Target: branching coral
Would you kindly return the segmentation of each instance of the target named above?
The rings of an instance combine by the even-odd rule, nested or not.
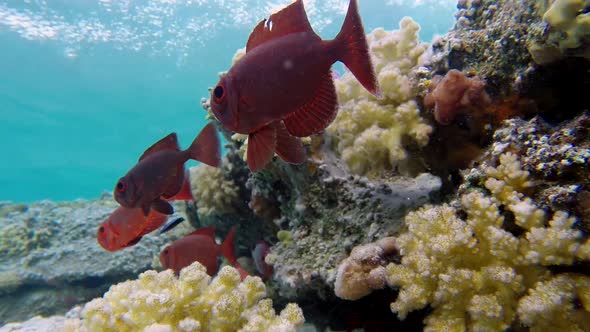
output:
[[[238,188],[234,182],[225,178],[221,170],[204,164],[190,168],[190,178],[192,194],[198,207],[198,213],[202,215],[221,214],[231,212],[233,208],[232,206],[238,197]]]
[[[563,212],[555,212],[549,222],[545,212],[537,207],[523,193],[531,184],[515,155],[509,153],[501,156],[499,166],[487,168],[485,186],[491,193],[491,197],[479,192],[466,193],[461,198],[461,206],[467,213],[466,221],[459,218],[456,209],[448,205],[425,207],[406,216],[408,232],[398,237],[397,243],[403,256],[401,264],[391,264],[387,267],[389,284],[400,287],[399,296],[390,308],[402,318],[410,312],[430,305],[434,310],[426,320],[426,331],[460,331],[469,330],[504,331],[518,320],[533,330],[540,330],[552,325],[557,330],[581,330],[590,323],[590,307],[587,300],[590,293],[590,277],[572,274],[553,275],[547,266],[572,264],[576,259],[587,259],[588,244],[582,244],[582,232],[571,228],[575,220]],[[501,212],[501,206],[514,214],[514,223],[525,231],[519,237],[504,229],[507,221]],[[557,316],[565,318],[552,320],[551,325],[545,325],[540,316],[550,319]],[[574,304],[579,300],[583,303],[581,307]]]
[[[419,59],[425,52],[427,44],[419,42],[418,37],[419,25],[409,18],[404,18],[400,24],[400,30],[389,32],[382,29],[376,29],[367,37],[374,66],[376,70],[379,84],[383,96],[380,100],[365,91],[349,71],[335,81],[339,102],[341,106],[335,121],[326,131],[335,138],[336,149],[353,173],[362,174],[394,168],[407,157],[402,141],[405,136],[410,137],[420,146],[426,145],[432,129],[420,116],[417,105],[414,100],[416,94],[411,77],[411,72],[418,67]]]
[[[88,331],[200,331],[294,331],[304,320],[301,310],[296,304],[290,304],[277,316],[274,311],[271,300],[262,298],[266,296],[265,287],[260,278],[248,276],[241,284],[238,270],[228,266],[224,267],[213,280],[207,275],[205,267],[196,262],[181,271],[178,280],[170,269],[163,272],[148,271],[141,274],[138,280],[124,282],[114,286],[102,298],[93,300],[86,305],[83,311],[83,322]]]

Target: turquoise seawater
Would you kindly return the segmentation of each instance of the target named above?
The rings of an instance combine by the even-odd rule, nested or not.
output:
[[[201,98],[208,96],[208,88],[217,83],[218,73],[227,69],[236,50],[243,47],[253,26],[272,11],[291,1],[157,0],[136,1],[124,0],[13,0],[0,2],[0,150],[2,154],[0,165],[0,200],[28,202],[41,199],[64,200],[96,197],[104,190],[111,190],[116,180],[128,170],[147,147],[170,132],[177,132],[182,148],[187,147],[205,124],[205,114],[200,105]],[[367,33],[377,27],[396,30],[402,16],[412,16],[422,27],[420,38],[429,42],[435,34],[443,34],[452,26],[455,9],[450,1],[359,0],[359,5]],[[311,23],[319,34],[326,39],[333,37],[341,27],[348,0],[310,0],[305,2]]]

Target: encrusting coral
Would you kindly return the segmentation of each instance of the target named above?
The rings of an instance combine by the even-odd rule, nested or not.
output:
[[[584,12],[584,8],[588,6],[588,2],[583,0],[555,0],[549,9],[545,13],[543,17],[550,25],[552,29],[557,31],[552,31],[549,37],[555,39],[559,47],[563,52],[568,49],[579,48],[584,40],[590,41],[590,13]]]
[[[437,122],[444,125],[451,124],[458,113],[470,108],[476,108],[485,106],[492,101],[484,89],[486,83],[477,77],[469,78],[459,71],[452,69],[443,77],[439,75],[434,76],[429,87],[429,92],[425,97],[424,102],[426,107],[430,108],[434,108],[434,116]]]
[[[177,279],[171,269],[162,272],[148,271],[141,274],[138,280],[128,281],[113,286],[103,297],[87,303],[82,312],[84,326],[89,331],[185,331],[293,331],[304,322],[302,311],[296,304],[289,304],[276,316],[271,299],[263,299],[266,295],[265,286],[259,277],[248,277],[241,283],[238,270],[225,265],[214,279],[207,275],[205,267],[197,262],[181,270]]]
[[[234,182],[224,177],[221,169],[202,164],[189,169],[192,194],[198,207],[198,211],[199,215],[223,214],[232,211],[232,205],[238,197],[238,188]]]
[[[555,212],[551,218],[523,193],[532,185],[527,172],[523,170],[517,156],[511,153],[500,155],[499,166],[485,168],[486,179],[484,185],[491,197],[478,190],[463,194],[460,200],[461,210],[467,213],[466,221],[459,217],[458,208],[447,204],[424,207],[406,216],[408,232],[399,236],[396,241],[402,256],[401,264],[391,264],[387,267],[389,285],[401,288],[397,300],[391,304],[391,309],[403,319],[411,311],[431,306],[434,310],[425,320],[427,331],[502,331],[519,322],[530,327],[532,331],[550,330],[571,331],[589,330],[590,324],[590,277],[571,273],[553,274],[547,266],[570,265],[577,260],[589,260],[590,242],[583,243],[581,231],[572,228],[575,220],[562,211]],[[516,235],[508,231],[506,226],[511,222],[503,215],[502,210],[510,211],[521,234]]]
[[[406,16],[400,23],[400,30],[388,32],[382,29],[376,29],[367,36],[372,60],[375,68],[382,96],[379,100],[363,89],[349,71],[335,81],[340,109],[334,122],[327,128],[327,132],[335,138],[335,148],[352,172],[362,174],[392,169],[408,157],[402,142],[405,136],[410,137],[420,146],[426,145],[433,129],[420,117],[417,104],[414,100],[416,93],[411,76],[412,71],[418,67],[419,60],[427,48],[427,44],[419,41],[418,37],[419,25]]]
[[[397,249],[395,237],[386,237],[376,242],[362,245],[355,247],[351,252],[350,256],[340,263],[337,274],[334,288],[336,296],[343,299],[352,300],[357,300],[369,294],[374,290],[385,288],[387,275],[386,270],[384,266],[387,262],[387,257],[397,253]]]

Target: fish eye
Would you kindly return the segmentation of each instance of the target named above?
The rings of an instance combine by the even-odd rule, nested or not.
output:
[[[225,96],[225,90],[223,86],[221,85],[217,85],[213,92],[215,98],[217,102],[221,102]]]
[[[124,192],[126,188],[125,184],[121,181],[119,181],[116,186],[116,190],[119,192]]]
[[[166,255],[168,254],[168,249],[166,249],[162,252]]]
[[[100,234],[101,233],[104,233],[105,230],[103,226],[102,225],[99,229]]]

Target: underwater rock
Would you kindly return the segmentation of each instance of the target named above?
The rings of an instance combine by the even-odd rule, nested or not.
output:
[[[293,166],[275,161],[267,171],[254,174],[248,181],[248,187],[264,196],[273,196],[277,198],[282,214],[281,227],[287,228],[293,237],[293,241],[280,242],[273,246],[265,261],[274,267],[274,279],[278,284],[279,295],[289,298],[305,297],[306,294],[323,298],[332,298],[338,264],[345,258],[353,247],[401,231],[403,214],[408,210],[434,199],[441,184],[440,179],[427,173],[421,174],[415,178],[403,177],[393,177],[378,181],[373,181],[361,176],[351,175],[341,159],[337,158],[331,150],[322,150],[323,160],[314,159],[301,166]]]
[[[153,262],[162,246],[178,237],[182,230],[175,230],[162,236],[154,235],[145,236],[138,244],[130,248],[113,253],[106,251],[97,243],[96,236],[97,228],[118,205],[106,194],[99,199],[86,201],[60,202],[43,201],[26,205],[3,205],[0,209],[5,212],[0,225],[0,258],[3,263],[0,269],[0,324],[4,324],[8,318],[12,321],[26,319],[39,314],[48,315],[63,313],[75,305],[100,295],[112,284],[135,276],[139,273],[152,267]],[[176,203],[177,208],[180,212],[182,205]]]
[[[571,120],[564,122],[559,125],[551,125],[538,116],[528,121],[520,119],[507,120],[494,134],[494,142],[486,154],[481,159],[488,163],[495,163],[503,152],[512,152],[518,154],[521,158],[524,169],[530,173],[535,185],[530,194],[541,206],[550,208],[554,210],[566,210],[575,215],[578,219],[577,227],[581,228],[587,235],[590,231],[590,214],[588,208],[588,197],[590,193],[590,140],[590,114],[586,112]],[[471,170],[466,177],[467,182],[460,190],[465,189],[480,182],[483,175],[479,170]]]

